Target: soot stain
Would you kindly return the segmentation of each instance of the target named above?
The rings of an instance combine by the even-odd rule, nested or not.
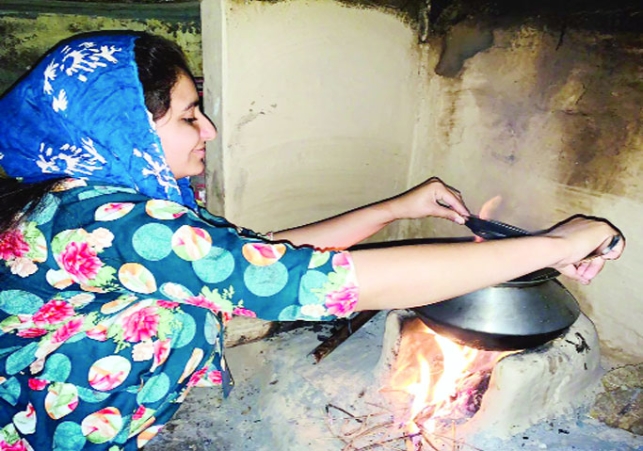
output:
[[[585,353],[592,349],[590,347],[587,343],[583,335],[576,331],[575,336],[577,340],[578,341],[564,340],[567,342],[573,345],[574,346],[577,353]]]
[[[636,79],[643,69],[643,62],[633,57],[641,46],[643,40],[619,36],[604,36],[600,39],[586,35],[575,35],[575,42],[556,51],[550,50],[541,57],[539,72],[539,87],[542,91],[542,103],[547,105],[567,80],[572,76],[584,86],[584,92],[572,109],[558,109],[554,106],[551,112],[559,118],[563,131],[559,174],[561,183],[591,191],[619,196],[627,195],[628,184],[619,182],[633,159],[643,158],[640,150],[630,144],[635,134],[640,132],[640,126],[636,125],[640,118],[643,99],[643,90]]]

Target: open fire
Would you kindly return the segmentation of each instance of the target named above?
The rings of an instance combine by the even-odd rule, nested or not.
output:
[[[600,356],[596,331],[592,323],[583,315],[561,336],[540,347],[516,351],[492,351],[476,349],[460,345],[432,331],[414,313],[394,311],[388,314],[380,368],[390,368],[382,380],[382,393],[390,401],[395,413],[395,423],[405,440],[405,451],[474,451],[479,449],[476,445],[476,434],[507,439],[522,432],[534,424],[552,416],[569,412],[586,402],[598,380]]]
[[[403,420],[404,426],[411,435],[410,443],[413,450],[422,450],[428,446],[434,447],[433,441],[442,434],[440,432],[454,424],[461,423],[477,412],[494,365],[506,352],[479,350],[458,344],[436,333],[418,319],[407,323],[403,331],[395,369],[390,382],[392,392],[404,391],[412,397],[407,418]],[[496,196],[485,203],[480,210],[479,218],[489,218],[498,208],[502,200],[500,196]],[[476,241],[482,241],[480,237],[475,237]],[[431,434],[431,441],[426,437]]]
[[[551,414],[562,412],[583,402],[583,395],[597,380],[599,364],[598,338],[592,323],[582,314],[558,329],[558,320],[564,314],[571,315],[571,295],[555,283],[553,291],[542,289],[544,281],[537,279],[534,290],[524,281],[515,286],[502,287],[486,298],[475,299],[488,309],[473,308],[472,317],[479,321],[481,328],[463,329],[460,322],[454,327],[434,310],[421,309],[389,312],[380,366],[386,376],[381,379],[381,393],[390,400],[392,408],[379,413],[356,417],[338,406],[330,405],[327,411],[334,426],[340,425],[336,433],[347,442],[346,450],[365,450],[403,440],[405,451],[452,450],[476,450],[469,439],[481,431],[496,437],[511,437]],[[501,196],[496,196],[483,204],[478,217],[490,220],[501,204]],[[313,352],[317,362],[344,339],[326,341]],[[570,313],[563,309],[554,313],[555,321],[546,315],[552,313],[550,298],[562,306],[569,304]],[[469,341],[458,331],[451,341],[448,332],[458,329],[472,332]],[[473,306],[461,302],[452,312],[458,318],[464,318],[459,311]],[[533,321],[536,326],[514,329],[513,325],[524,320]],[[501,332],[489,327],[489,321],[506,326]],[[346,329],[354,330],[370,319],[372,315]],[[545,312],[544,317],[533,313],[533,308]],[[331,338],[344,337],[348,334],[336,333]],[[491,299],[496,311],[488,311]],[[391,419],[372,422],[387,416],[391,414]]]
[[[584,402],[592,402],[600,377],[598,336],[592,322],[582,314],[568,332],[540,347],[498,356],[484,352],[473,359],[466,353],[466,369],[453,388],[447,388],[443,397],[434,398],[438,378],[447,372],[442,353],[453,357],[453,349],[442,349],[414,312],[398,310],[376,316],[329,355],[315,365],[305,358],[319,342],[319,330],[304,327],[227,350],[238,386],[223,403],[208,390],[193,390],[176,419],[148,447],[152,451],[203,450],[221,442],[222,449],[341,451],[514,451],[527,444],[532,451],[545,441],[568,439],[589,440],[596,431],[594,427],[584,430],[584,420],[577,420],[574,413]],[[416,355],[420,347],[426,347],[424,373],[433,379],[428,392],[420,392],[419,387],[428,387],[418,377],[403,379],[410,374],[420,375],[419,362],[403,358]],[[620,445],[625,439],[619,436],[617,445],[580,447],[573,449],[630,449]],[[573,414],[572,420],[556,420],[567,413]],[[421,394],[416,399],[406,388]],[[411,338],[416,327],[420,336]],[[551,433],[548,424],[556,424]]]
[[[461,345],[435,333],[419,319],[404,323],[400,339],[399,350],[389,384],[385,391],[396,394],[402,393],[409,397],[408,409],[400,420],[401,427],[408,433],[407,450],[416,451],[442,449],[457,449],[451,432],[453,428],[465,422],[479,410],[483,395],[487,388],[493,367],[499,359],[508,354],[507,352],[478,350]]]

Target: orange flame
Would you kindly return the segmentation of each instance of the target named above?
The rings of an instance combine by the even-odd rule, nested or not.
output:
[[[478,393],[483,376],[488,378],[495,363],[508,352],[478,350],[460,345],[434,332],[418,319],[404,323],[394,372],[391,377],[390,384],[393,392],[404,392],[412,398],[403,422],[409,434],[415,434],[419,431],[433,433],[439,429],[439,421],[460,421],[476,412],[467,411],[473,391]]]
[[[493,219],[493,215],[499,208],[503,198],[499,195],[490,199],[483,204],[478,215],[481,219]]]
[[[492,219],[493,215],[499,208],[503,198],[499,195],[490,199],[484,203],[480,209],[478,216],[482,219]],[[474,242],[480,242],[484,240],[480,237],[474,236]]]

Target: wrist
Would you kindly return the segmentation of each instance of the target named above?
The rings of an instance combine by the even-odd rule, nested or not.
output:
[[[551,263],[546,266],[556,268],[560,268],[566,266],[571,263],[574,263],[568,261],[571,253],[571,246],[569,242],[562,237],[554,235],[547,235],[542,235],[543,241],[543,245],[551,259]]]
[[[400,213],[395,197],[378,203],[372,206],[378,217],[383,226],[387,225],[399,219],[404,218],[404,215]]]

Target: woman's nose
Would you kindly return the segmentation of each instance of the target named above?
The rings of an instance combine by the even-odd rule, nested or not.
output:
[[[200,132],[203,139],[206,141],[214,140],[217,135],[217,130],[215,125],[211,122],[209,118],[206,117],[206,120],[201,128]]]

